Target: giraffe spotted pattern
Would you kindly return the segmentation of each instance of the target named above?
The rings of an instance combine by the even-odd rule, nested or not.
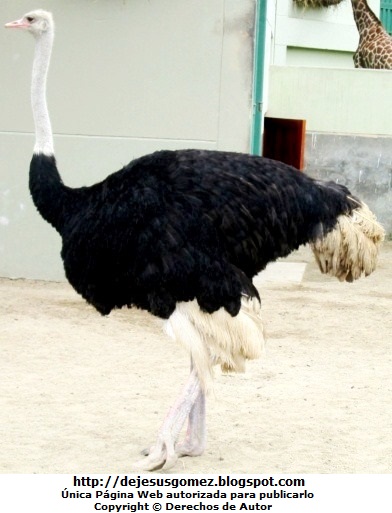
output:
[[[383,27],[380,21],[369,7],[366,0],[352,0],[353,14],[359,34],[359,42],[358,47],[353,57],[355,68],[361,68],[386,69],[392,69],[392,38]]]

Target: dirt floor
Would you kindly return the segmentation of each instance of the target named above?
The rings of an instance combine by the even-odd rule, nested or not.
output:
[[[262,285],[263,310],[268,340],[266,359],[249,363],[245,375],[216,375],[215,388],[207,403],[208,446],[204,455],[197,458],[182,458],[171,472],[180,473],[392,473],[392,243],[383,247],[378,270],[373,275],[354,284],[343,284],[319,274],[308,247],[296,252],[285,262],[306,264],[303,277],[298,283],[273,279]],[[188,358],[183,349],[163,335],[160,321],[136,310],[120,310],[104,319],[80,299],[68,284],[2,279],[0,283],[0,473],[132,473],[132,463],[140,458],[140,450],[152,444],[157,429],[189,370]]]

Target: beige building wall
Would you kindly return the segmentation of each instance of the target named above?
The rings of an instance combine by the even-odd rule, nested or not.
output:
[[[34,2],[25,0],[2,0],[0,4],[0,22],[6,22],[18,18],[27,11],[39,7],[53,11],[56,24],[56,37],[48,83],[48,99],[55,139],[56,158],[64,181],[69,186],[89,185],[103,178],[136,157],[159,149],[200,148],[248,151],[251,121],[253,58],[254,0],[63,0]],[[0,172],[0,276],[57,279],[63,279],[59,236],[37,214],[28,192],[28,168],[33,146],[33,126],[29,94],[34,42],[30,35],[3,29],[1,33],[0,57],[1,61]]]
[[[305,119],[307,130],[305,158],[305,173],[318,179],[331,180],[346,185],[352,193],[367,203],[383,225],[388,235],[392,233],[392,127],[391,119],[392,99],[390,93],[392,86],[392,72],[388,70],[356,69],[337,69],[285,66],[272,66],[270,70],[270,95],[267,115],[274,117]]]

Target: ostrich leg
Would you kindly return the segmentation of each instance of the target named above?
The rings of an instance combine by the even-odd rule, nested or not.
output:
[[[136,468],[142,470],[154,470],[162,468],[171,468],[176,462],[179,456],[192,455],[196,455],[201,454],[205,444],[205,402],[204,393],[202,389],[195,369],[192,369],[187,382],[180,396],[167,415],[158,433],[157,440],[148,452],[147,457],[136,463]],[[188,416],[189,422],[186,437],[184,443],[179,446],[179,450],[177,452],[176,444],[181,430]]]
[[[206,443],[206,401],[205,392],[201,389],[190,411],[188,418],[188,424],[185,438],[183,442],[177,444],[175,448],[178,457],[187,456],[200,456],[204,451]],[[191,372],[193,369],[193,362],[191,366]]]

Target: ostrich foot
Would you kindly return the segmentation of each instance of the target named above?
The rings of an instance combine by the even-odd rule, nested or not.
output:
[[[156,442],[150,449],[145,449],[142,453],[146,457],[143,459],[138,461],[134,466],[136,470],[152,471],[161,469],[162,468],[168,469],[173,467],[178,459],[175,451],[173,438],[171,433],[164,434],[160,430]]]
[[[152,471],[163,468],[168,469],[173,467],[177,461],[178,457],[189,455],[197,456],[203,452],[205,444],[205,402],[204,393],[201,388],[196,372],[193,369],[181,395],[169,412],[162,425],[159,431],[156,443],[148,450],[142,452],[147,456],[136,463],[136,469]],[[186,437],[183,443],[177,445],[178,436],[187,417],[189,417],[189,422]]]

